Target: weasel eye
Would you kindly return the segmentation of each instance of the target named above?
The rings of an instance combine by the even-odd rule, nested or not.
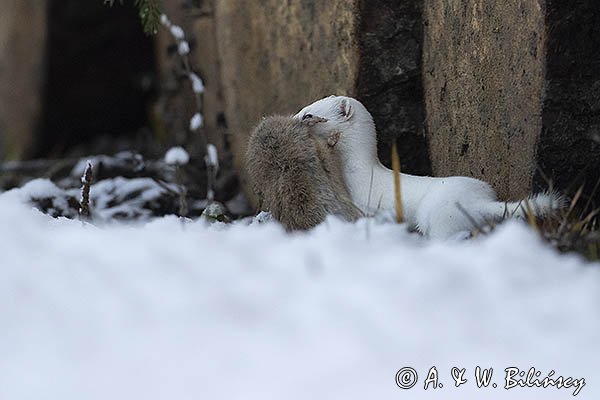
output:
[[[311,114],[305,114],[302,118],[302,120],[307,120],[305,119],[313,118],[313,115]]]

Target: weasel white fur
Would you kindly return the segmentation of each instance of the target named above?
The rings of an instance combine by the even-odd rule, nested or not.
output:
[[[375,124],[370,113],[357,99],[341,96],[329,96],[302,109],[295,117],[301,119],[308,114],[328,119],[316,127],[315,131],[324,136],[330,136],[332,132],[339,132],[339,138],[335,146],[341,154],[344,175],[351,197],[358,207],[367,215],[371,215],[380,210],[394,210],[395,206],[393,172],[381,164],[377,156],[377,141]],[[446,177],[424,177],[405,174],[401,174],[401,192],[405,220],[425,235],[434,238],[448,238],[460,233],[472,231],[475,227],[474,222],[478,224],[508,215],[523,216],[524,202],[498,202],[496,193],[488,183],[473,178],[460,176]],[[530,208],[536,216],[546,215],[563,206],[563,200],[559,195],[540,193],[527,199]]]

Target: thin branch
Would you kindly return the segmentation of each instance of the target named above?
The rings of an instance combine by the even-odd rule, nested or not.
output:
[[[86,168],[83,175],[81,179],[82,183],[80,206],[78,211],[80,219],[83,220],[89,219],[90,215],[90,208],[89,210],[91,185],[93,174],[93,168],[92,163],[88,160]]]

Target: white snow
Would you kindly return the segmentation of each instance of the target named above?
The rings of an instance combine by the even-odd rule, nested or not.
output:
[[[144,159],[140,154],[129,151],[122,151],[113,156],[103,155],[96,155],[89,158],[83,158],[78,161],[71,171],[71,176],[80,178],[84,174],[88,163],[92,163],[96,171],[100,165],[110,168],[119,168],[119,166],[126,166],[127,169],[132,169],[138,172],[144,168]]]
[[[186,150],[179,146],[170,148],[165,155],[165,163],[172,165],[186,165],[189,161],[189,155]]]
[[[88,163],[92,163],[92,165],[97,166],[101,163],[107,165],[114,165],[115,161],[114,158],[106,155],[98,155],[86,159],[84,158],[81,159],[76,163],[71,172],[71,176],[82,177],[84,174],[87,167]]]
[[[115,178],[102,180],[93,185],[90,190],[90,209],[93,214],[94,220],[109,223],[116,218],[125,219],[136,219],[147,220],[153,213],[149,210],[144,208],[144,203],[154,201],[158,201],[160,197],[166,193],[168,188],[171,192],[177,192],[178,188],[177,185],[165,183],[163,187],[153,180],[149,178],[139,178],[129,179],[119,177]]]
[[[209,202],[213,200],[214,200],[215,194],[214,189],[212,187],[208,187],[207,190],[206,198]]]
[[[170,28],[171,27],[171,23],[169,19],[165,14],[161,14],[160,19],[161,24],[165,26]]]
[[[199,113],[197,113],[191,118],[190,123],[190,129],[191,131],[195,131],[199,129],[199,128],[203,126],[203,118],[201,114]]]
[[[189,74],[189,77],[192,83],[192,88],[194,93],[199,94],[203,93],[205,88],[203,82],[200,77],[196,74],[192,72],[192,73]]]
[[[88,169],[92,169],[93,172],[93,165],[91,160],[87,160],[85,169],[81,176],[81,183],[84,184],[86,183],[86,176],[85,176]]]
[[[185,36],[185,34],[183,30],[180,26],[175,25],[171,25],[173,26],[170,26],[170,31],[173,37],[178,40],[183,40]]]
[[[152,215],[152,211],[144,206],[151,203],[155,204],[160,203],[160,198],[168,193],[178,193],[179,188],[176,184],[166,183],[160,184],[149,178],[137,178],[129,179],[120,177],[109,179],[104,179],[92,185],[90,191],[90,208],[93,214],[94,221],[102,224],[113,222],[117,219],[121,219],[141,221],[147,221]],[[2,194],[3,198],[22,203],[34,205],[36,200],[46,199],[51,205],[47,211],[53,215],[65,215],[72,218],[77,216],[77,210],[69,206],[68,197],[75,199],[81,194],[78,188],[63,190],[47,179],[35,179],[19,189],[10,191]]]
[[[160,17],[160,21],[162,25],[168,29],[173,37],[176,41],[178,45],[178,53],[182,56],[188,55],[190,51],[189,44],[185,39],[185,32],[180,26],[172,24],[168,17],[164,13]]]
[[[207,147],[206,164],[211,166],[215,169],[215,174],[219,167],[218,155],[217,148],[212,144],[208,144]]]
[[[24,203],[32,199],[37,199],[52,196],[59,196],[63,194],[61,190],[49,180],[45,179],[36,179],[27,183],[24,187],[6,192],[0,194],[5,201],[12,200],[10,201]]]
[[[111,225],[101,228],[68,219],[53,219],[20,203],[27,195],[56,190],[42,179],[22,189],[0,194],[0,399],[87,399],[471,399],[571,399],[574,388],[502,388],[505,367],[538,368],[544,378],[552,369],[556,376],[585,378],[586,384],[576,398],[597,399],[600,394],[600,370],[598,366],[600,318],[600,265],[586,263],[576,255],[560,255],[543,243],[524,225],[513,220],[488,237],[464,242],[429,242],[406,231],[404,226],[364,219],[352,225],[332,218],[309,233],[288,235],[275,222],[242,221],[228,225],[198,221],[184,223],[176,217],[159,218],[143,226]],[[410,390],[400,390],[395,383],[395,373],[403,367],[415,367],[420,382]],[[475,388],[474,367],[494,368],[493,380],[499,388]],[[427,371],[435,365],[444,388],[422,390]],[[454,366],[466,369],[467,383],[456,389],[449,373]]]
[[[188,42],[184,40],[183,40],[179,42],[178,47],[178,53],[182,56],[189,54],[190,50],[190,48]]]
[[[63,215],[64,211],[69,209],[69,205],[65,195],[65,192],[50,181],[46,179],[36,179],[27,183],[23,188],[3,193],[1,199],[15,203],[28,203],[33,200],[38,200],[47,198],[51,198],[52,206],[48,211],[53,215],[55,209],[57,215]],[[80,189],[73,189],[71,194],[76,198],[79,194]],[[0,231],[5,226],[0,218]],[[76,217],[76,210],[72,211],[71,217]],[[2,255],[0,252],[0,264]]]

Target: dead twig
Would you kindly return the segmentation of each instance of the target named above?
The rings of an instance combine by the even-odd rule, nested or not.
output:
[[[90,202],[90,196],[91,184],[93,176],[93,168],[92,163],[88,160],[86,168],[83,175],[81,179],[82,183],[80,206],[78,212],[81,220],[85,220],[89,219],[90,215],[90,210],[89,206]]]

